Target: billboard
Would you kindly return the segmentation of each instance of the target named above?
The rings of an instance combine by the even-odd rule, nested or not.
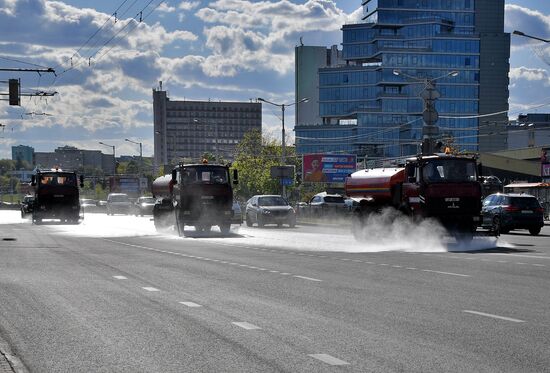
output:
[[[348,175],[356,171],[356,155],[315,154],[305,154],[303,157],[303,182],[310,182],[343,183]]]

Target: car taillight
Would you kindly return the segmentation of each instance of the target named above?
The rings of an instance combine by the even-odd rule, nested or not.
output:
[[[538,213],[544,213],[544,208],[536,208],[534,211]]]
[[[504,206],[503,209],[508,212],[516,212],[520,211],[520,208],[515,206],[507,205],[508,206]]]

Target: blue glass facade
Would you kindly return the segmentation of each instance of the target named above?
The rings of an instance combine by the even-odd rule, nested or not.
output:
[[[296,124],[296,143],[298,152],[303,153],[330,151],[348,151],[366,157],[397,157],[417,153],[422,134],[424,102],[421,96],[427,81],[433,81],[440,96],[435,105],[440,117],[437,122],[442,139],[451,139],[461,151],[478,151],[479,119],[474,117],[480,113],[480,36],[476,29],[476,0],[363,0],[365,23],[343,26],[343,56],[347,64],[342,67],[319,68],[319,114],[323,121],[316,129]],[[357,123],[355,130],[351,130],[348,125],[338,130],[340,121],[352,119]],[[333,148],[327,149],[329,134],[334,137]],[[458,76],[447,75],[452,71],[458,71]],[[496,1],[495,6],[504,6]]]

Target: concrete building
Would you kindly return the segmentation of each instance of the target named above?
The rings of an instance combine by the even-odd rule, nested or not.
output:
[[[107,175],[111,175],[114,174],[114,170],[115,162],[112,154],[104,154],[98,150],[84,150],[69,146],[65,146],[56,149],[52,152],[35,152],[35,166],[42,169],[50,169],[56,167],[67,170],[74,170],[81,169],[85,167],[90,167],[100,169]]]
[[[154,132],[154,162],[155,168],[161,165],[172,164],[179,159],[186,158],[198,163],[206,152],[217,154],[224,159],[232,160],[236,146],[250,130],[262,130],[262,113],[261,104],[256,102],[188,101],[171,101],[161,87],[153,90]]]
[[[34,164],[34,148],[29,146],[23,145],[19,145],[17,146],[12,146],[12,160],[17,161],[17,160],[26,161],[31,165]]]
[[[343,58],[346,62],[345,66],[319,68],[319,115],[322,121],[316,128],[300,122],[295,126],[297,151],[301,153],[336,152],[349,152],[372,159],[398,157],[416,154],[423,137],[423,120],[424,102],[421,96],[429,82],[434,84],[440,96],[435,105],[438,114],[439,139],[451,140],[460,150],[469,151],[491,152],[506,149],[505,123],[507,119],[505,113],[482,118],[499,123],[498,135],[489,136],[490,129],[481,126],[478,115],[508,111],[508,83],[510,35],[504,32],[504,0],[363,0],[364,23],[343,25]],[[297,78],[303,72],[296,71]]]
[[[295,95],[297,104],[295,110],[295,124],[299,124],[303,126],[312,126],[322,124],[322,119],[319,114],[319,76],[318,72],[319,68],[342,65],[346,63],[342,58],[342,53],[335,45],[328,49],[323,46],[306,46],[303,45],[295,47]],[[308,102],[298,103],[302,98],[308,98]]]
[[[550,114],[536,113],[530,113],[532,114],[519,115],[517,120],[511,125],[507,126],[507,130],[505,134],[507,137],[507,149],[512,150],[524,148],[541,147],[546,147],[550,148]],[[490,128],[494,127],[490,124]]]

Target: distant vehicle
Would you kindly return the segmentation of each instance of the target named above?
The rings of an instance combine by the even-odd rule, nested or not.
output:
[[[238,184],[238,171],[233,169],[233,176],[231,181],[229,166],[209,164],[205,161],[201,164],[180,164],[172,170],[172,174],[159,177],[153,182],[152,191],[157,201],[153,211],[154,222],[157,229],[162,229],[174,224],[180,237],[185,234],[184,225],[191,225],[195,227],[195,231],[210,231],[212,226],[218,225],[222,234],[229,234],[233,216],[232,202],[233,198],[233,189],[231,184]]]
[[[286,224],[293,228],[296,224],[296,215],[294,210],[282,196],[278,195],[256,195],[249,199],[247,202],[245,214],[246,225],[249,227],[256,223],[260,228],[267,224],[276,224],[279,226]]]
[[[140,197],[135,201],[134,206],[134,214],[137,216],[152,215],[153,213],[153,209],[155,205],[156,201],[156,199],[152,197]]]
[[[515,229],[528,229],[531,235],[538,235],[544,225],[544,210],[536,197],[526,194],[501,194],[500,193],[490,195],[483,200],[482,207],[482,227],[490,229],[497,233],[507,233]]]
[[[232,224],[237,224],[241,225],[243,221],[242,210],[238,201],[233,201],[233,203],[232,207],[233,213]]]
[[[487,176],[482,178],[482,184],[481,182],[483,196],[486,197],[492,194],[501,193],[503,192],[503,184],[498,177],[494,176]]]
[[[105,200],[99,200],[96,205],[97,205],[98,210],[102,212],[105,211],[106,211],[107,201]]]
[[[97,202],[96,200],[90,199],[81,199],[80,202],[81,209],[85,212],[93,212],[98,211]]]
[[[346,211],[347,208],[344,197],[338,194],[328,194],[327,192],[323,192],[317,194],[310,199],[309,203],[309,207],[311,215],[321,217],[330,214],[340,214]]]
[[[26,195],[21,203],[21,218],[26,218],[28,214],[32,214],[33,210],[34,200],[34,196],[32,195]]]
[[[131,211],[131,207],[132,205],[127,194],[123,193],[112,193],[108,195],[106,209],[107,207],[107,215],[122,214],[129,214]]]
[[[83,187],[84,178],[80,174],[80,184],[75,172],[66,172],[57,168],[50,170],[39,170],[32,178],[31,185],[35,189],[34,196],[34,205],[32,215],[32,219],[34,223],[39,223],[46,219],[55,219],[61,222],[77,224],[80,218],[79,187]]]

